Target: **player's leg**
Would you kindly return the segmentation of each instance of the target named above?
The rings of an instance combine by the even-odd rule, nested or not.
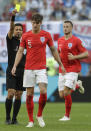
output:
[[[82,94],[86,93],[85,92],[85,90],[82,84],[82,81],[80,80],[78,80],[76,84],[76,89],[78,89],[78,91]]]
[[[34,104],[33,99],[34,91],[34,87],[31,87],[26,89],[27,90],[26,101],[26,106],[28,114],[29,120],[29,122],[27,126],[25,127],[33,127],[34,125],[33,114]]]
[[[34,125],[33,115],[34,105],[33,99],[34,91],[35,82],[36,82],[34,70],[25,70],[24,73],[23,86],[24,87],[26,87],[27,94],[26,95],[26,106],[28,114],[29,120],[29,122],[27,126],[25,127],[33,127]]]
[[[59,119],[59,121],[65,121],[70,120],[70,117],[69,117],[71,110],[72,102],[71,95],[70,94],[66,96],[64,96],[64,91],[59,91],[59,96],[64,99],[65,99],[65,114],[63,118]]]
[[[18,124],[17,117],[18,114],[21,106],[21,98],[23,91],[20,91],[16,90],[15,95],[15,99],[13,105],[13,112],[12,123],[10,124]]]
[[[86,93],[85,92],[85,90],[82,84],[82,82],[83,81],[79,80],[76,82],[76,85],[75,89],[77,90],[82,94]],[[76,90],[71,90],[71,93],[75,91]]]
[[[7,95],[5,103],[6,117],[6,124],[11,124],[11,119],[10,115],[11,111],[13,98],[15,93],[15,77],[12,77],[12,76],[7,69],[6,76],[6,90],[8,91],[8,95]]]
[[[65,114],[63,118],[61,119],[59,119],[65,121],[70,120],[70,115],[72,104],[71,91],[71,89],[65,86],[64,88],[64,92],[65,106]]]
[[[23,73],[19,75],[21,76],[16,77],[16,87],[15,98],[13,106],[13,111],[12,124],[18,124],[17,118],[21,105],[21,98],[22,94],[25,89],[24,87],[23,89],[23,74]]]
[[[37,115],[38,117],[42,116],[42,113],[44,108],[46,104],[47,98],[47,85],[44,83],[39,83],[40,92],[39,103],[38,114]]]
[[[71,89],[68,88],[66,87],[64,87],[67,88],[66,90],[66,96],[64,95],[64,91],[60,91],[59,94],[61,98],[64,98],[65,99],[65,114],[63,118],[59,119],[59,121],[67,121],[67,120],[70,120],[70,112],[71,112],[71,107],[72,107]],[[69,91],[67,92],[67,90]],[[67,94],[67,93],[69,93]]]
[[[65,114],[63,118],[59,119],[59,121],[64,120],[65,121],[66,120],[70,120],[69,116],[68,118],[70,112],[71,111],[67,109],[71,109],[71,105],[70,104],[68,108],[68,103],[69,103],[71,99],[70,98],[71,96],[70,95],[66,96],[64,96],[64,89],[65,79],[65,75],[63,76],[60,72],[59,76],[58,85],[59,94],[60,98],[66,99],[65,100]],[[70,91],[68,90],[69,95],[70,93]],[[68,88],[67,87],[67,89],[68,89]]]
[[[5,102],[6,116],[6,124],[11,124],[11,119],[10,115],[11,111],[13,98],[15,91],[14,89],[8,89],[8,94]]]
[[[43,119],[43,111],[47,101],[47,90],[46,92],[47,88],[46,90],[47,85],[44,83],[39,83],[40,93],[39,101],[39,105],[38,110],[37,117],[36,117],[38,121],[40,127],[44,127],[45,125],[45,123]]]
[[[72,90],[76,89],[75,88],[76,83],[78,76],[78,74],[76,73],[67,73],[65,76],[64,90],[65,106],[65,116],[61,119],[59,120],[61,121],[65,121],[70,120],[70,115],[72,104],[71,91]]]
[[[47,75],[46,70],[40,70],[36,72],[37,78],[36,76],[36,80],[39,86],[40,90],[39,104],[37,116],[37,119],[40,127],[44,127],[45,125],[45,123],[43,119],[43,111],[45,107],[47,100],[47,85],[48,81],[47,77],[46,73]]]
[[[76,83],[78,78],[78,74],[77,73],[69,72],[71,73],[67,73],[67,75],[65,77],[65,84],[63,85],[65,85],[64,89],[65,103],[65,112],[66,110],[65,115],[68,119],[66,120],[70,120],[70,115],[72,104],[71,91],[71,90],[75,90]]]

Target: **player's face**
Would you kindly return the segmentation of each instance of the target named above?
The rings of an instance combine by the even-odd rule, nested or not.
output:
[[[71,33],[72,31],[72,25],[69,23],[64,23],[63,26],[63,30],[65,35],[67,35]]]
[[[35,31],[35,32],[40,30],[40,27],[42,23],[40,22],[33,21],[31,22],[32,24],[32,30]]]
[[[21,38],[21,36],[23,32],[22,27],[20,26],[15,26],[14,31],[14,36],[18,38]]]

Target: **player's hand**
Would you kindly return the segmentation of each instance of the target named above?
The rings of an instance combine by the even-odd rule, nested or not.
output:
[[[16,15],[16,13],[18,13],[16,9],[15,8],[12,12],[12,15]]]
[[[61,65],[62,74],[64,75],[66,72],[66,71],[63,65]]]
[[[11,72],[13,76],[16,76],[16,67],[14,65]]]
[[[75,58],[73,54],[72,53],[68,53],[68,59],[70,60],[74,60]]]

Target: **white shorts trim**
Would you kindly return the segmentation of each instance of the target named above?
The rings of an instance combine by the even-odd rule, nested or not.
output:
[[[24,72],[23,83],[23,87],[33,87],[37,84],[40,83],[44,83],[48,84],[48,81],[46,69],[43,69],[39,70],[25,70]]]
[[[66,75],[62,75],[60,72],[59,75],[58,86],[58,90],[61,91],[65,90],[64,89],[64,86],[68,87],[74,90],[75,90],[76,85],[78,77],[78,73],[72,72],[68,73],[64,74]]]

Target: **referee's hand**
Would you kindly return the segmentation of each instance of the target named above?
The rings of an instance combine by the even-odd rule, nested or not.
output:
[[[12,12],[12,15],[16,15],[16,13],[18,13],[16,9],[15,8]]]
[[[12,75],[15,76],[16,76],[16,67],[14,65],[11,71]]]

